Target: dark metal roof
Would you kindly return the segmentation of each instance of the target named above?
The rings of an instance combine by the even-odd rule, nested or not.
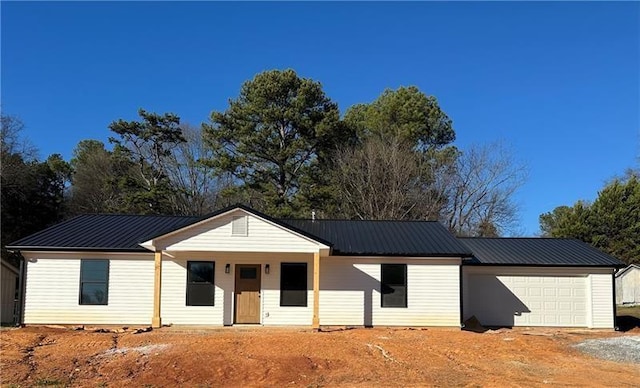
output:
[[[138,244],[237,208],[247,211],[331,247],[333,255],[441,257],[472,257],[464,264],[497,265],[585,266],[597,266],[620,267],[625,266],[620,261],[578,240],[533,238],[455,238],[439,222],[417,221],[302,220],[278,220],[241,205],[234,205],[203,217],[99,214],[78,216],[12,243],[6,248],[16,250],[59,250],[148,252]]]
[[[8,249],[21,250],[91,250],[144,252],[148,251],[138,244],[237,208],[242,209],[331,247],[333,255],[408,256],[434,256],[453,257],[470,256],[471,252],[459,242],[440,224],[436,222],[406,221],[290,220],[278,220],[241,205],[235,205],[201,217],[129,215],[111,215],[107,214],[85,215],[76,217],[19,240],[7,246]]]
[[[471,255],[470,250],[463,245],[438,222],[422,221],[378,221],[356,220],[281,220],[282,222],[332,243],[332,255],[391,256],[417,256],[465,257]]]
[[[11,243],[7,248],[17,250],[96,250],[135,252],[149,252],[138,244],[148,240],[153,236],[167,233],[193,223],[199,217],[171,216],[99,214],[78,216]]]
[[[542,266],[584,266],[623,267],[623,263],[615,258],[577,239],[533,238],[459,238],[473,253],[473,258],[465,262],[465,264],[494,265],[519,265]]]

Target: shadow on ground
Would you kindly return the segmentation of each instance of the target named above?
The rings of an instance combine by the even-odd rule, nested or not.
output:
[[[634,316],[628,315],[621,315],[616,318],[616,325],[619,331],[626,332],[640,327],[640,319]]]

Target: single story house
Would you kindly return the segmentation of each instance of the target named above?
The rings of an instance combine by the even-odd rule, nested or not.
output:
[[[615,274],[616,300],[616,304],[621,305],[635,305],[640,304],[640,265],[632,264],[619,271]]]
[[[116,324],[237,325],[241,324],[278,325],[420,326],[459,326],[473,314],[485,325],[510,326],[556,326],[602,328],[613,328],[615,318],[613,274],[621,262],[577,240],[529,238],[456,238],[437,221],[284,220],[273,218],[245,206],[234,205],[204,217],[117,215],[81,215],[10,244],[7,249],[21,252],[25,260],[23,324]]]

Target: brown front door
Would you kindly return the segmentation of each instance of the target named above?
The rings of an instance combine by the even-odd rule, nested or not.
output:
[[[237,264],[235,270],[235,323],[240,324],[260,324],[260,311],[261,265],[251,265]]]

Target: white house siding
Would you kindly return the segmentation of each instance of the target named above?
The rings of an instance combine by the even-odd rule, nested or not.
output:
[[[311,325],[313,313],[313,254],[271,253],[192,252],[169,252],[173,257],[165,255],[163,262],[161,298],[162,302],[161,315],[163,324],[216,325],[232,325],[234,313],[235,264],[259,264],[261,268],[261,324],[266,326],[273,325]],[[215,295],[214,306],[186,306],[186,262],[192,260],[215,261]],[[280,306],[280,266],[282,262],[307,263],[307,307]],[[232,271],[228,274],[224,273],[226,264],[230,264]],[[265,264],[270,264],[270,274],[265,273]]]
[[[464,266],[463,271],[463,316],[465,320],[472,316],[476,316],[482,324],[501,326],[552,326],[613,328],[613,303],[611,269],[590,268],[584,267],[577,268],[525,267],[506,267],[498,266],[486,267]]]
[[[460,326],[460,294],[459,279],[460,259],[416,258],[375,258],[330,257],[321,259],[320,274],[320,325],[389,326]],[[381,308],[380,282],[381,278],[381,267],[383,263],[407,264],[407,308]]]
[[[0,286],[1,300],[0,321],[3,323],[15,323],[14,314],[16,302],[16,288],[18,281],[19,271],[2,260],[1,267],[1,281]]]
[[[152,254],[66,253],[52,253],[22,252],[26,259],[26,273],[24,319],[24,324],[150,324],[153,308],[154,263]],[[79,300],[81,259],[109,259],[109,272],[108,305],[80,305]]]
[[[236,210],[227,214],[208,220],[184,230],[160,239],[155,240],[155,245],[167,251],[209,251],[213,250],[231,252],[293,252],[308,253],[317,252],[320,246],[324,246],[267,221],[240,210]],[[243,216],[248,216],[247,235],[232,235],[232,224],[234,217]]]
[[[590,274],[589,276],[591,293],[591,321],[589,327],[594,328],[614,328],[613,281],[613,275],[609,273],[610,274]]]

